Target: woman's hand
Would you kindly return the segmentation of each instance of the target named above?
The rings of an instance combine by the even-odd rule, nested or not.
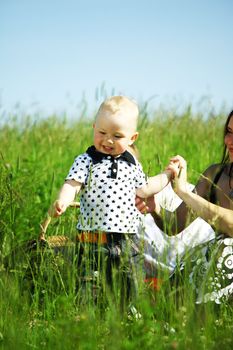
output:
[[[147,198],[148,199],[139,198],[141,197],[136,196],[135,203],[136,206],[139,211],[143,214],[156,212],[159,216],[160,210],[160,206],[157,199],[156,200],[156,196],[152,196]]]

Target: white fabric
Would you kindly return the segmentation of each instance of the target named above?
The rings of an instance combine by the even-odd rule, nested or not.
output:
[[[181,260],[182,256],[195,246],[209,241],[215,238],[215,232],[207,222],[200,218],[195,219],[189,226],[176,236],[168,236],[156,225],[151,215],[149,214],[144,216],[143,223],[138,232],[138,239],[144,239],[145,243],[145,249],[144,253],[145,261],[145,267],[147,274],[153,274],[155,269],[159,266],[166,270],[169,274],[173,273],[178,260]],[[165,189],[158,194],[157,198],[161,206],[173,212],[182,201],[175,193],[169,184]],[[194,186],[190,184],[191,190]]]

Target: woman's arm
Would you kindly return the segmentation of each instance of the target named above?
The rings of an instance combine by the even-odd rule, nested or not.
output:
[[[177,193],[182,200],[199,216],[206,221],[212,226],[221,232],[227,234],[233,238],[233,210],[224,208],[210,202],[198,195],[190,191],[181,189],[177,189],[176,193]]]
[[[191,208],[189,204],[184,201],[179,205],[175,211],[171,212],[160,207],[155,195],[155,197],[147,198],[146,202],[138,198],[136,202],[137,208],[142,212],[151,213],[154,219],[156,224],[165,232],[175,235],[183,230],[196,218],[201,215],[196,211]],[[198,195],[204,199],[208,199],[211,188],[212,183],[216,173],[219,171],[219,164],[214,164],[216,165],[212,165],[207,169],[204,172],[201,176],[194,190],[193,189],[194,194]],[[183,158],[182,158],[185,163],[186,168],[186,163]],[[180,161],[176,159],[177,163]],[[188,192],[192,193],[190,189]],[[186,178],[186,184],[187,182],[187,176]]]
[[[156,224],[159,228],[170,235],[172,234],[174,235],[180,232],[192,221],[196,218],[195,214],[191,212],[189,207],[183,202],[173,211],[168,210],[160,206],[160,202],[156,195],[146,198],[148,199],[136,197],[136,205],[138,210],[142,213],[150,213],[153,217]],[[203,181],[199,181],[196,187],[200,192],[204,192],[205,185],[204,185]]]
[[[184,201],[183,201],[170,216],[171,216],[170,223],[170,234],[176,234],[182,231],[194,220],[198,217],[198,215],[195,211],[191,210],[190,206]],[[194,193],[206,199],[208,199],[210,191],[212,181],[213,177],[213,171],[212,167],[210,167],[201,175],[194,189],[188,191]],[[182,199],[184,198],[179,197]]]
[[[179,175],[177,172],[174,181],[174,190],[178,195],[192,211],[194,211],[197,216],[199,216],[209,223],[212,226],[221,232],[233,237],[233,210],[224,208],[210,202],[198,194],[192,192],[188,189],[187,182],[187,168],[185,160],[181,156],[177,156],[173,158],[173,162],[179,162],[180,166]],[[178,168],[176,166],[175,170]]]

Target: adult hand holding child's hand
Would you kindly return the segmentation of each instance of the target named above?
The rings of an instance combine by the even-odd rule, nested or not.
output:
[[[187,190],[187,164],[184,158],[179,155],[176,155],[170,159],[170,162],[168,166],[168,169],[172,170],[173,172],[174,177],[172,182],[174,191],[178,194],[180,193],[178,192],[186,192]]]

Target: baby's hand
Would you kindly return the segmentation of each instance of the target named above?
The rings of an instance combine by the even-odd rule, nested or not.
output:
[[[170,161],[167,167],[166,166],[166,171],[170,171],[171,175],[171,178],[172,180],[179,175],[180,167],[180,163],[177,161],[170,160]]]
[[[179,191],[187,191],[187,164],[184,158],[178,155],[170,159],[169,168],[172,168],[174,172],[173,187],[174,191],[179,194]]]
[[[67,207],[67,205],[66,205],[60,200],[56,200],[53,204],[51,208],[49,210],[49,215],[53,217],[57,217],[62,215],[65,211]]]

